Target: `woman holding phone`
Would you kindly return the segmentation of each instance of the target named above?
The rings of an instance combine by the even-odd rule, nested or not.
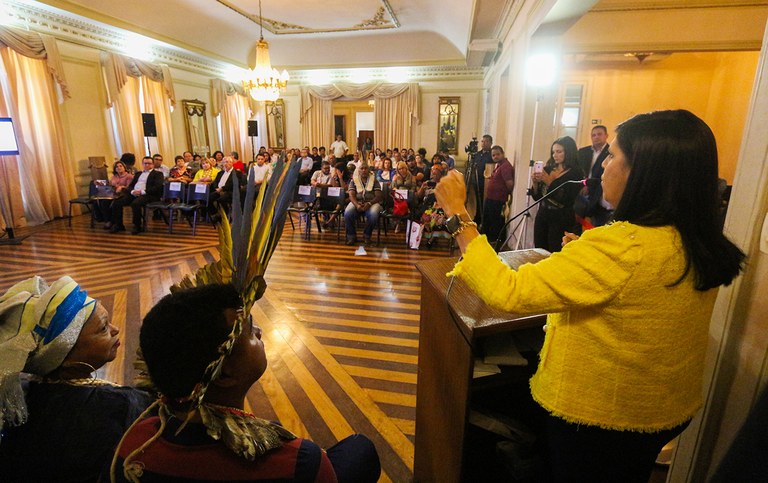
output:
[[[462,176],[454,171],[438,184],[435,195],[449,218],[447,222],[464,255],[450,274],[460,278],[490,306],[522,314],[549,312],[538,369],[530,381],[531,395],[543,410],[549,470],[554,481],[601,481],[648,482],[655,458],[662,446],[682,432],[702,405],[702,379],[709,324],[719,285],[728,285],[741,271],[745,254],[724,236],[717,219],[717,148],[711,129],[700,119],[686,110],[652,112],[635,116],[618,126],[602,178],[604,198],[615,207],[614,223],[589,230],[546,259],[512,270],[501,261],[483,236],[479,235],[464,206],[465,190]]]
[[[551,147],[551,158],[541,171],[534,170],[532,182],[531,194],[534,200],[540,200],[546,193],[559,190],[540,204],[534,223],[534,245],[538,248],[543,248],[551,252],[561,251],[561,240],[565,232],[578,232],[573,206],[582,186],[568,182],[582,179],[583,175],[578,165],[577,156],[578,149],[574,140],[569,135],[555,140]]]

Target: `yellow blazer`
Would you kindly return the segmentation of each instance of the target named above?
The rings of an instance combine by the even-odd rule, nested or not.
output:
[[[483,236],[471,241],[463,258],[449,275],[459,276],[488,304],[501,309],[523,313],[549,313],[545,338],[537,371],[530,382],[533,397],[546,410],[567,421],[610,429],[652,432],[674,427],[692,418],[702,403],[702,376],[709,324],[717,289],[701,292],[694,289],[691,273],[679,285],[671,286],[683,273],[685,257],[679,234],[674,227],[643,227],[624,221],[586,231],[581,238],[566,245],[563,250],[538,263],[521,266],[517,272],[509,268],[498,258]]]

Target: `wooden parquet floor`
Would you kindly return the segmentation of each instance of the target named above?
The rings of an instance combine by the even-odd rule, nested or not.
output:
[[[310,242],[305,240],[288,224],[267,273],[269,288],[252,313],[262,327],[269,363],[268,371],[247,395],[252,411],[264,418],[279,420],[291,430],[326,447],[357,431],[372,438],[382,459],[382,481],[406,482],[412,480],[419,320],[420,277],[413,264],[430,258],[448,256],[445,239],[432,250],[406,250],[403,235],[390,233],[386,240],[382,234],[382,245],[368,248],[366,256],[354,256],[356,249],[337,242],[335,233],[318,235],[314,226]],[[110,234],[99,228],[90,229],[87,216],[79,216],[68,228],[66,220],[60,220],[20,233],[32,235],[19,246],[0,246],[0,291],[25,278],[38,274],[51,281],[62,275],[70,275],[106,306],[124,337],[116,360],[103,369],[103,376],[118,383],[131,383],[141,319],[175,280],[218,257],[216,234],[210,225],[201,224],[195,237],[187,225],[177,224],[171,236],[162,222],[151,222],[149,232],[140,235]]]

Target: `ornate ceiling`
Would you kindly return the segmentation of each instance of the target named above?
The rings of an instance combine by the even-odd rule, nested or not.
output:
[[[381,66],[388,65],[465,65],[476,2],[465,0],[292,0],[262,0],[264,36],[269,43],[272,62],[279,68],[296,69]],[[215,59],[241,66],[252,64],[254,46],[259,37],[259,0],[102,0],[44,0],[40,2],[27,2],[67,12],[85,19],[139,34]]]

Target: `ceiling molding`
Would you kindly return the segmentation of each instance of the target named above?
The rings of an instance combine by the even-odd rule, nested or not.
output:
[[[678,0],[635,1],[619,0],[602,0],[589,11],[595,12],[633,11],[650,10],[675,10],[679,9],[724,8],[737,8],[761,6],[768,6],[768,1],[764,0],[751,0],[733,1],[726,3],[722,1],[708,0],[687,0],[683,3]]]
[[[16,26],[52,36],[60,40],[105,51],[123,53],[126,42],[126,34],[116,27],[100,25],[94,22],[77,18],[71,14],[63,14],[35,6],[11,1],[6,3],[8,16],[13,19]],[[172,46],[164,47],[156,44],[152,49],[156,62],[202,74],[222,76],[228,65]]]
[[[666,52],[672,53],[677,52],[738,51],[760,51],[762,42],[758,40],[750,41],[716,41],[706,42],[697,40],[693,42],[643,42],[602,44],[574,43],[563,46],[563,54],[609,54],[639,51]]]
[[[250,13],[239,7],[229,0],[215,0],[220,4],[252,22],[262,27],[274,35],[330,33],[365,31],[400,28],[400,24],[388,0],[380,0],[381,4],[377,10],[367,19],[362,19],[359,23],[347,27],[343,27],[326,29],[297,25],[265,17]]]
[[[482,80],[486,71],[482,68],[472,68],[464,66],[452,66],[441,65],[437,66],[415,66],[406,68],[408,75],[408,82],[444,80]],[[327,83],[335,83],[350,82],[354,77],[355,69],[325,69]],[[292,82],[309,84],[317,70],[295,70],[289,71]],[[367,70],[372,82],[387,82],[387,75],[389,71],[387,68],[371,68]]]

